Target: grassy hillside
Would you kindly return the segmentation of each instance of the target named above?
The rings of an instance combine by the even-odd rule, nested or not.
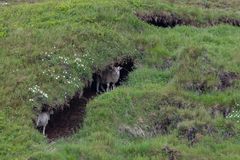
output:
[[[221,19],[240,20],[238,1],[232,0],[227,2],[220,0],[199,1],[145,0],[101,0],[97,1],[79,0],[53,1],[36,1],[36,3],[15,2],[0,7],[0,112],[0,159],[137,159],[184,159],[235,160],[240,159],[240,124],[240,89],[239,77],[240,71],[240,28],[227,23],[209,27],[209,22]],[[115,90],[98,96],[87,105],[85,119],[82,128],[70,137],[57,140],[51,143],[36,130],[32,120],[41,109],[43,103],[57,109],[77,92],[83,89],[86,81],[92,79],[92,73],[124,57],[131,57],[135,62],[136,69],[129,75],[129,79],[121,86]],[[179,17],[189,19],[202,27],[194,27],[190,25],[183,25],[172,28],[163,28],[148,24],[137,17],[137,13],[146,14],[162,13],[173,14]]]

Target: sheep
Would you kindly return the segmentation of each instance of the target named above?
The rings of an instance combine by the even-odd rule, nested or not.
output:
[[[112,77],[111,81],[112,85],[112,89],[116,88],[115,87],[115,85],[118,81],[120,77],[120,70],[123,68],[119,66],[117,67],[112,68],[114,69],[114,72],[112,72]]]
[[[52,110],[49,112],[43,112],[38,115],[36,125],[38,127],[43,127],[43,132],[42,132],[45,137],[45,130],[49,120],[50,120],[50,115],[54,113],[53,112]]]
[[[101,89],[105,91],[105,90],[102,85],[105,84],[107,85],[106,91],[109,91],[111,82],[112,84],[112,89],[116,88],[115,87],[115,85],[118,81],[120,77],[120,70],[123,68],[119,66],[117,67],[108,66],[110,67],[106,69],[105,70],[100,72],[99,74],[98,72],[97,79],[97,83],[96,90],[98,94],[99,92],[100,86],[101,88]]]

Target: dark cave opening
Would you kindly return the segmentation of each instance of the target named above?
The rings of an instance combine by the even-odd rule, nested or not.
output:
[[[68,102],[62,105],[61,109],[54,110],[54,114],[50,116],[50,121],[49,119],[48,124],[46,127],[46,137],[51,141],[60,138],[69,136],[73,134],[80,129],[83,125],[84,119],[86,115],[86,106],[89,101],[98,95],[96,91],[96,73],[93,73],[93,76],[91,85],[85,87],[81,93],[77,92]],[[129,72],[130,72],[134,70],[134,60],[130,58],[126,58],[114,63],[114,66],[121,66],[122,68],[120,71],[120,76],[119,80],[116,84],[116,86],[120,86],[125,80],[126,82]],[[42,112],[48,112],[50,107],[52,106],[44,105]],[[42,132],[42,127],[41,127],[37,129],[41,132]]]
[[[167,12],[163,11],[161,12],[149,12],[145,13],[141,12],[136,13],[136,16],[143,21],[147,23],[158,27],[167,28],[173,28],[177,26],[183,25],[187,26],[202,27],[207,27],[222,24],[228,24],[230,25],[239,27],[240,25],[240,19],[238,19],[230,17],[223,16],[216,19],[206,19],[205,22],[201,22],[196,19],[196,17],[182,16],[178,15],[175,13]]]

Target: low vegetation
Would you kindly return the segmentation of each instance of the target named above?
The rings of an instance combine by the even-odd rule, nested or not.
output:
[[[0,88],[0,156],[2,160],[9,159],[49,160],[62,159],[149,159],[190,160],[194,159],[229,160],[240,159],[239,133],[240,129],[240,92],[239,88],[240,60],[239,46],[240,36],[240,28],[236,25],[221,23],[204,27],[198,27],[190,25],[177,25],[173,28],[167,26],[163,28],[148,24],[137,16],[140,13],[148,14],[157,13],[177,14],[184,18],[189,19],[196,24],[204,24],[210,20],[215,21],[222,17],[228,19],[240,20],[239,7],[237,0],[224,1],[204,0],[193,1],[151,0],[128,0],[116,1],[105,0],[93,1],[85,0],[47,1],[43,0],[32,3],[28,1],[15,1],[6,5],[0,5],[0,71],[1,75]],[[109,92],[99,95],[87,104],[85,118],[79,130],[74,131],[73,135],[50,142],[36,129],[35,120],[43,105],[47,104],[51,109],[58,110],[78,92],[83,90],[87,82],[92,80],[92,74],[110,64],[121,60],[127,57],[134,59],[135,70],[129,74],[128,79],[119,87]]]

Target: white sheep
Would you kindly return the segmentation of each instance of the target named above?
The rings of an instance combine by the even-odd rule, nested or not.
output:
[[[38,127],[43,127],[43,135],[45,135],[45,130],[49,120],[50,120],[50,115],[54,113],[53,112],[52,110],[49,112],[43,112],[38,115],[36,125]]]
[[[116,88],[115,87],[115,84],[119,81],[120,75],[120,70],[123,68],[119,66],[117,67],[113,67],[113,72],[112,70],[111,78],[107,80],[107,82],[110,86],[110,83],[112,83],[112,89]]]
[[[105,69],[105,70],[100,72],[97,76],[97,84],[96,89],[98,94],[99,92],[100,86],[101,88],[101,89],[105,91],[105,90],[102,85],[106,84],[107,86],[106,91],[109,91],[111,82],[112,84],[112,89],[116,88],[115,87],[115,85],[118,81],[120,77],[120,70],[123,68],[119,66],[117,67],[112,67],[110,66],[109,68]]]

